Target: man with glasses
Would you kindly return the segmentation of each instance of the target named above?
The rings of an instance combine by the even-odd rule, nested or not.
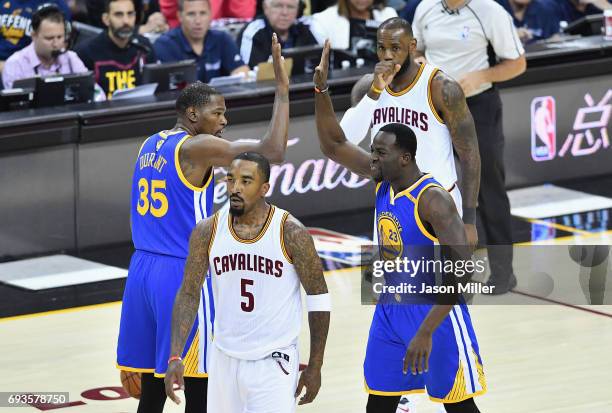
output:
[[[267,62],[270,57],[270,52],[267,46],[271,41],[273,32],[277,34],[284,49],[302,46],[316,45],[317,41],[312,34],[308,24],[302,19],[298,19],[300,0],[263,0],[263,15],[255,19],[244,28],[238,38],[241,58],[252,68],[263,62]]]
[[[216,77],[248,72],[249,68],[241,59],[236,44],[229,34],[216,30],[209,30],[211,19],[210,4],[208,0],[179,0],[179,18],[181,25],[160,37],[154,44],[156,54],[162,62],[170,62],[193,59],[197,62],[198,70],[198,79],[206,83]],[[266,48],[270,50],[271,38]]]

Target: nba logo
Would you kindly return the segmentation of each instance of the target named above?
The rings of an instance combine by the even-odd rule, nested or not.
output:
[[[555,99],[551,96],[539,97],[534,98],[531,104],[531,154],[534,161],[544,161],[553,159],[556,154],[556,118]]]

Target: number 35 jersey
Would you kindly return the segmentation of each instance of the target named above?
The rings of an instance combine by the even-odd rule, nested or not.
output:
[[[231,357],[247,360],[255,360],[267,357],[274,351],[296,344],[301,327],[302,313],[299,278],[284,245],[283,227],[288,216],[288,212],[271,205],[267,219],[259,234],[251,239],[243,239],[234,231],[231,214],[228,207],[222,208],[215,216],[215,223],[209,250],[209,260],[216,314],[214,325],[215,336],[213,342],[219,350]]]
[[[183,131],[163,132],[163,131],[149,137],[141,147],[135,166],[132,185],[131,220],[132,237],[135,249],[182,258],[187,258],[190,234],[199,221],[213,214],[213,206],[214,178],[212,169],[206,178],[203,186],[197,187],[189,183],[181,171],[179,160],[179,152],[181,145],[191,136]]]

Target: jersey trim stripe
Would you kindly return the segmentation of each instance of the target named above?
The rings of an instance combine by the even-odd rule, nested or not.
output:
[[[175,167],[179,178],[184,185],[190,189],[199,192],[203,192],[207,188],[210,183],[212,179],[213,173],[213,169],[211,168],[208,173],[208,178],[205,184],[201,187],[197,187],[193,185],[186,179],[180,166],[179,155],[180,149],[182,145],[185,141],[191,137],[191,135],[187,135],[182,138],[176,146],[175,151]]]
[[[392,91],[389,85],[386,87],[386,91],[391,95],[396,97],[399,96],[406,94],[408,92],[415,86],[424,70],[425,66],[424,64],[421,64],[418,72],[413,81],[404,89],[398,92],[396,92]]]
[[[287,251],[285,246],[284,233],[284,226],[289,214],[288,212],[284,212],[282,220],[281,218],[280,239],[281,247],[283,254],[287,260],[290,264],[294,264],[292,259],[289,255]]]
[[[425,174],[409,187],[401,191],[397,194],[395,194],[391,185],[389,183],[390,202],[393,206],[395,201],[402,196],[406,195],[410,199],[416,204],[417,199],[416,201],[410,193],[413,189],[417,187],[421,182],[428,178],[432,178],[431,174]]]
[[[436,187],[440,188],[444,190],[444,188],[436,184],[430,183],[423,187],[420,192],[416,199],[414,210],[414,214],[415,220],[419,228],[423,235],[424,235],[431,240],[435,242],[439,242],[437,238],[428,232],[422,222],[418,213],[418,204],[420,199],[422,195],[428,188],[432,187]]]
[[[151,137],[151,136],[147,138],[146,138],[142,144],[141,145],[139,149],[137,158],[139,158],[141,154],[142,150],[143,149],[145,145]]]
[[[439,72],[439,68],[434,68],[429,78],[428,83],[427,93],[428,97],[428,102],[431,110],[434,116],[438,121],[440,124],[444,124],[444,122],[440,115],[438,113],[433,103],[432,97],[431,88],[432,81],[435,75]]]
[[[376,185],[375,190],[375,194],[377,194],[381,185],[382,185],[382,180],[380,183],[379,181]]]
[[[217,229],[218,219],[218,213],[213,214],[213,225],[211,233],[211,236],[208,248],[208,255],[210,256],[211,251],[215,237]]]
[[[228,224],[230,231],[231,235],[233,236],[235,240],[241,243],[250,244],[256,242],[264,236],[272,220],[274,213],[275,207],[271,204],[267,219],[259,234],[255,238],[251,239],[243,239],[238,236],[235,232],[233,227],[232,216],[230,212],[228,215]]]
[[[155,369],[137,368],[129,367],[120,365],[116,363],[116,368],[127,372],[131,372],[150,373],[154,373]]]

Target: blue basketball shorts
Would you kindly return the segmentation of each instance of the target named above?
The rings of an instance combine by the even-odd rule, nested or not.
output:
[[[394,396],[415,393],[427,392],[431,400],[442,403],[456,403],[486,392],[486,384],[483,367],[476,338],[467,306],[463,304],[455,305],[433,334],[428,372],[413,375],[409,369],[407,374],[403,374],[403,362],[409,343],[432,307],[431,305],[407,305],[377,304],[369,334],[364,365],[365,388],[369,394]]]
[[[123,299],[117,350],[117,368],[127,371],[154,373],[156,377],[164,377],[167,367],[167,361],[170,356],[171,320],[175,298],[182,282],[186,259],[162,255],[137,250],[131,258]],[[213,334],[212,328],[214,316],[213,296],[209,278],[206,277],[201,293],[199,308],[195,321],[182,354],[186,377],[207,377],[207,358]]]

